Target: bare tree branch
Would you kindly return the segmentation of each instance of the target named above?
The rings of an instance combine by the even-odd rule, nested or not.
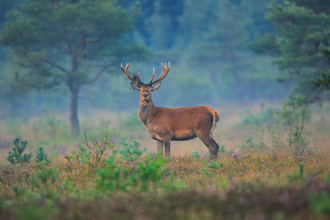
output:
[[[86,41],[86,37],[84,35],[78,43],[76,47],[77,51],[75,52],[75,56],[77,57],[83,52],[86,47],[87,43]],[[82,44],[82,46],[80,50],[77,49],[81,46],[79,45]]]
[[[71,55],[72,53],[72,45],[66,34],[66,32],[67,32],[64,28],[63,31],[62,31],[64,35],[64,37],[68,45],[68,51]]]
[[[87,81],[84,81],[80,83],[82,84],[87,84],[95,82],[100,76],[100,75],[110,67],[114,64],[109,64],[104,66],[103,66],[96,76],[91,80]]]
[[[44,62],[52,66],[53,67],[58,69],[59,70],[68,74],[70,74],[72,73],[64,68],[65,67],[60,66],[53,62],[48,60],[44,59]]]
[[[326,96],[322,96],[322,93],[324,93],[324,90],[322,89],[320,89],[316,91],[307,98],[306,103],[310,104],[313,103],[321,101],[326,101],[330,100],[330,96],[324,95]]]
[[[89,39],[91,40],[86,40],[86,44],[88,44],[100,41],[100,39]]]
[[[59,46],[56,47],[56,48],[65,52],[70,53],[69,49]]]

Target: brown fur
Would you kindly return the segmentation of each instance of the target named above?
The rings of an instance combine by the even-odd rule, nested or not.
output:
[[[159,82],[153,86],[150,84],[146,85],[142,84],[131,83],[133,89],[140,91],[140,107],[138,115],[140,121],[144,124],[152,138],[158,141],[158,151],[163,152],[163,145],[165,145],[165,152],[166,156],[170,156],[170,144],[171,140],[180,141],[189,140],[196,137],[200,138],[205,145],[209,148],[211,156],[210,159],[216,160],[218,152],[219,146],[212,137],[212,130],[216,127],[219,120],[219,113],[209,107],[205,106],[186,107],[178,108],[171,108],[155,107],[155,106],[151,98],[152,92],[159,88],[162,82]],[[122,67],[123,72],[127,71],[127,67],[124,71]]]

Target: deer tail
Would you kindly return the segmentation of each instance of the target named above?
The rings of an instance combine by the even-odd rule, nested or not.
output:
[[[220,116],[219,118],[219,113],[216,111],[212,109],[213,111],[211,113],[213,116],[213,122],[210,132],[210,136],[212,139],[212,135],[214,128],[218,127],[217,126],[217,121],[218,123]]]
[[[214,127],[217,127],[217,124],[220,118],[219,115],[220,114],[216,111],[214,111],[214,118],[213,123]]]

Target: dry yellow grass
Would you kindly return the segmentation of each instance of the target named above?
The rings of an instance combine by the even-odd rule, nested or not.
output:
[[[272,148],[271,137],[265,125],[258,127],[253,127],[245,125],[240,125],[242,117],[241,113],[244,109],[248,108],[252,114],[257,115],[262,111],[259,104],[254,104],[250,106],[228,105],[224,107],[215,107],[214,109],[218,111],[220,115],[220,121],[217,128],[213,131],[213,136],[219,145],[224,144],[227,149],[235,148],[236,152],[240,150],[237,144],[241,144],[248,136],[252,136],[254,142],[259,142],[264,129],[264,134],[263,141],[268,147]],[[17,136],[29,141],[27,152],[33,152],[40,144],[45,147],[46,152],[58,151],[60,153],[63,151],[68,152],[78,149],[78,144],[83,144],[83,139],[72,140],[63,134],[58,137],[54,138],[41,127],[41,131],[36,132],[35,127],[41,126],[41,117],[34,117],[23,123],[16,119],[7,119],[6,121],[0,120],[0,137],[1,143],[10,143]],[[132,129],[123,125],[123,121],[133,113],[118,112],[114,112],[103,110],[90,110],[86,113],[80,115],[81,124],[91,136],[99,134],[100,131],[108,130],[116,135],[115,142],[123,135],[127,140],[131,141],[135,140],[141,143],[141,147],[147,147],[150,153],[156,152],[156,141],[152,140],[144,126],[137,129]],[[312,147],[319,150],[327,150],[330,146],[330,119],[330,115],[326,112],[330,105],[326,103],[323,108],[315,107],[316,111],[313,112],[312,119],[306,125],[307,139]],[[197,138],[196,139],[187,141],[172,141],[171,149],[172,155],[189,155],[194,151],[199,151],[200,154],[207,154],[209,149]],[[59,133],[69,133],[68,113],[55,113],[49,113],[49,117],[53,117],[61,125]],[[0,161],[4,160],[10,148],[0,148]],[[268,104],[265,106],[280,109],[281,105]],[[110,122],[110,125],[102,124],[102,122]],[[287,138],[284,134],[283,141]]]

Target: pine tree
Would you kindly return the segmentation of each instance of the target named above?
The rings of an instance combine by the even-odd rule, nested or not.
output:
[[[321,76],[315,79],[312,79],[312,81],[316,86],[320,87],[324,87],[330,90],[330,69],[327,70],[321,73]],[[330,60],[330,47],[327,47],[321,46],[320,49],[321,52],[326,59]]]
[[[125,36],[128,32],[132,31],[136,14],[139,10],[139,5],[135,5],[129,13],[116,5],[116,0],[27,0],[26,4],[22,4],[18,10],[14,10],[7,14],[7,22],[0,35],[0,42],[13,50],[22,69],[16,78],[16,88],[23,88],[25,93],[27,88],[48,89],[60,84],[64,84],[69,88],[71,95],[70,113],[71,131],[73,138],[79,134],[78,103],[79,91],[83,85],[95,82],[101,74],[110,70],[115,67],[117,72],[120,63],[126,60],[143,60],[148,56],[145,49],[131,43]]]
[[[317,87],[311,80],[311,78],[317,78],[322,73],[326,71],[330,68],[330,61],[323,56],[319,49],[320,45],[329,46],[330,42],[330,5],[328,0],[287,0],[282,4],[274,2],[269,6],[267,19],[271,21],[276,31],[274,34],[257,35],[255,42],[249,46],[257,53],[269,55],[273,57],[275,62],[281,71],[285,71],[288,75],[278,79],[279,82],[293,82],[296,86],[292,92],[292,96],[301,95],[305,96],[308,103],[330,98],[329,93],[325,87]]]
[[[22,139],[22,142],[19,138],[15,138],[13,142],[14,143],[13,152],[8,152],[8,157],[5,158],[12,164],[23,163],[29,162],[30,158],[32,157],[32,153],[28,154],[22,152],[24,152],[28,142],[25,140],[24,142]]]

